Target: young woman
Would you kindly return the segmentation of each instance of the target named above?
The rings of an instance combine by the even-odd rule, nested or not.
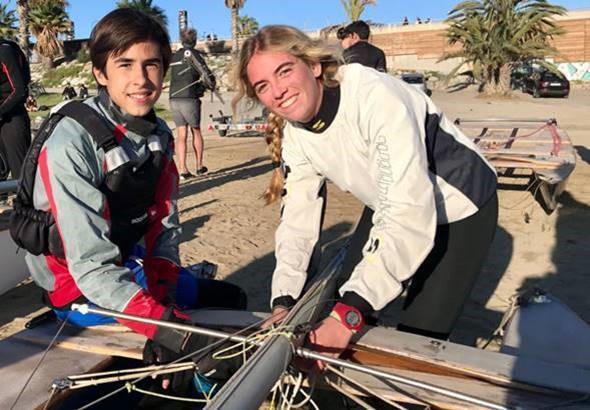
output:
[[[267,26],[244,43],[236,73],[239,87],[235,103],[245,96],[258,101],[271,111],[268,141],[274,170],[270,186],[265,195],[269,204],[282,196],[281,222],[276,233],[276,268],[273,276],[271,302],[275,320],[282,317],[300,295],[306,279],[306,270],[320,231],[323,199],[319,193],[326,179],[360,199],[372,213],[372,222],[360,260],[349,278],[339,290],[340,299],[329,316],[310,334],[310,340],[321,350],[339,353],[348,343],[352,334],[362,329],[365,317],[398,297],[409,283],[399,329],[443,339],[448,337],[477,276],[494,235],[497,219],[496,174],[472,143],[441,112],[425,94],[416,91],[391,76],[357,64],[341,65],[337,51],[293,28],[284,26]]]

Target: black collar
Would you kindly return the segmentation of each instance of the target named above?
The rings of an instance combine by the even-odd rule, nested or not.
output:
[[[99,98],[102,105],[117,123],[121,124],[124,128],[134,133],[144,137],[148,137],[154,132],[157,127],[157,118],[154,109],[150,110],[144,117],[137,117],[129,114],[124,111],[113,102],[105,88],[102,88],[99,92]]]
[[[329,127],[333,121],[338,111],[340,99],[340,88],[339,86],[331,88],[324,86],[322,100],[320,108],[318,112],[309,122],[296,124],[300,127],[314,133],[321,133]]]

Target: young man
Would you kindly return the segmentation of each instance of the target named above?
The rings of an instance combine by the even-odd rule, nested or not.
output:
[[[177,131],[177,138],[176,147],[181,179],[185,180],[194,176],[188,169],[186,162],[186,145],[189,128],[193,136],[193,145],[196,161],[196,175],[203,175],[209,170],[203,164],[203,155],[204,145],[200,127],[201,111],[201,99],[206,89],[202,81],[201,76],[187,61],[185,52],[189,51],[207,74],[209,82],[214,85],[215,79],[199,52],[195,49],[197,32],[193,29],[186,29],[181,32],[181,39],[182,47],[173,54],[171,65],[170,98],[170,106]]]
[[[358,20],[351,23],[347,26],[339,30],[337,37],[341,40],[341,44],[344,49],[343,56],[346,63],[358,63],[375,69],[382,72],[387,72],[385,55],[382,50],[368,42],[370,34],[370,26],[362,20]]]
[[[28,246],[26,260],[33,279],[45,290],[45,301],[69,321],[84,320],[68,310],[72,303],[89,302],[104,308],[150,318],[183,322],[188,318],[173,308],[176,304],[192,308],[203,307],[203,301],[213,294],[217,294],[216,307],[245,308],[245,294],[237,287],[217,281],[201,282],[182,274],[178,250],[180,229],[177,206],[178,174],[173,159],[173,140],[171,132],[164,122],[156,116],[153,108],[161,93],[164,75],[168,67],[171,55],[168,35],[158,22],[144,13],[130,9],[118,9],[104,16],[91,32],[90,52],[94,75],[99,87],[99,95],[84,102],[75,101],[62,104],[44,125],[33,144],[39,146],[39,135],[48,135],[40,149],[31,149],[27,163],[38,153],[38,167],[24,173],[22,185],[32,194],[34,210],[23,209],[26,204],[18,198],[14,213],[21,216],[34,211],[38,215],[48,215],[54,223],[48,227],[44,246]],[[149,338],[146,348],[146,361],[163,363],[208,345],[209,338],[157,326],[122,320],[125,325]],[[125,264],[134,247],[143,237],[146,249],[143,259],[144,288],[138,284],[137,272],[130,270]],[[94,135],[71,114],[59,117],[69,107],[77,107],[107,130],[106,135]],[[193,294],[181,296],[180,289],[193,288]],[[18,239],[26,239],[26,235],[14,230]]]

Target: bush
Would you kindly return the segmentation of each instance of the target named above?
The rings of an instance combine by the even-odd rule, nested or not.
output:
[[[76,59],[78,62],[83,64],[89,62],[90,60],[90,56],[88,48],[84,47],[83,47],[77,52],[76,57]]]
[[[94,82],[91,72],[82,72],[83,66],[78,64],[69,65],[59,66],[57,68],[45,72],[41,80],[42,84],[46,87],[59,87],[65,79],[75,77],[81,77],[86,84],[93,84]]]

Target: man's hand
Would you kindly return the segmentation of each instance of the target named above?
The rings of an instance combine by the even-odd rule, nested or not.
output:
[[[334,358],[338,358],[342,352],[346,349],[354,332],[348,328],[338,320],[331,316],[329,316],[321,322],[319,326],[310,332],[309,337],[310,347],[318,353]],[[314,367],[322,371],[326,369],[326,363],[317,360]]]
[[[266,329],[273,325],[273,324],[282,322],[285,318],[287,315],[289,311],[290,310],[286,308],[281,306],[275,306],[273,309],[271,316],[266,319],[262,324],[261,327],[262,329]]]

